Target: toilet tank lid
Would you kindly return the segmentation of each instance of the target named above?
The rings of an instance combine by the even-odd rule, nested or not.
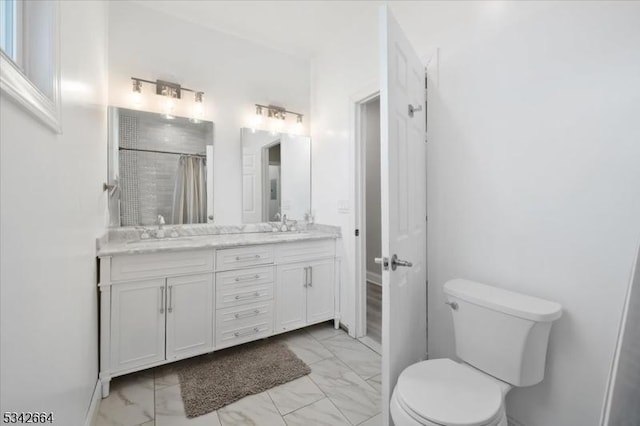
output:
[[[518,317],[540,322],[546,322],[553,321],[561,317],[562,313],[562,307],[560,304],[535,297],[522,294],[464,279],[453,279],[444,284],[444,290],[445,293],[471,303]]]

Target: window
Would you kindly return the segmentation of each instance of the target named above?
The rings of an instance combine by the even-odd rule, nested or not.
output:
[[[17,28],[18,20],[18,4],[17,0],[0,0],[0,22],[2,25],[2,29],[0,33],[0,47],[14,62],[18,63],[17,56],[17,36],[18,32]]]
[[[58,34],[58,1],[20,0],[0,0],[0,87],[3,96],[7,95],[46,125],[60,134],[59,59]]]

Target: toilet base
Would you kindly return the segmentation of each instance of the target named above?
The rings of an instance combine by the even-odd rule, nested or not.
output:
[[[403,408],[398,400],[395,389],[394,389],[390,403],[390,412],[395,426],[443,426],[438,424],[427,421],[419,422],[413,417]],[[498,419],[485,426],[507,426],[507,418],[503,406],[501,414]]]

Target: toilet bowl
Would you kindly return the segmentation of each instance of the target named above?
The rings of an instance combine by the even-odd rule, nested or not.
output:
[[[543,380],[548,338],[552,322],[561,317],[562,307],[557,303],[466,280],[456,279],[445,283],[444,291],[453,316],[456,354],[463,362],[456,362],[447,358],[424,361],[409,366],[399,376],[390,401],[390,414],[396,426],[507,426],[505,396],[512,387],[532,386]]]
[[[435,359],[414,364],[403,371],[393,392],[390,404],[391,414],[395,424],[400,426],[507,426],[504,398],[511,386],[464,364],[448,359]]]

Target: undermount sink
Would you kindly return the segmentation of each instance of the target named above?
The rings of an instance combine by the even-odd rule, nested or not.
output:
[[[127,244],[137,244],[158,243],[162,242],[183,241],[189,241],[193,239],[190,237],[167,237],[165,238],[152,238],[132,241],[128,241]]]

